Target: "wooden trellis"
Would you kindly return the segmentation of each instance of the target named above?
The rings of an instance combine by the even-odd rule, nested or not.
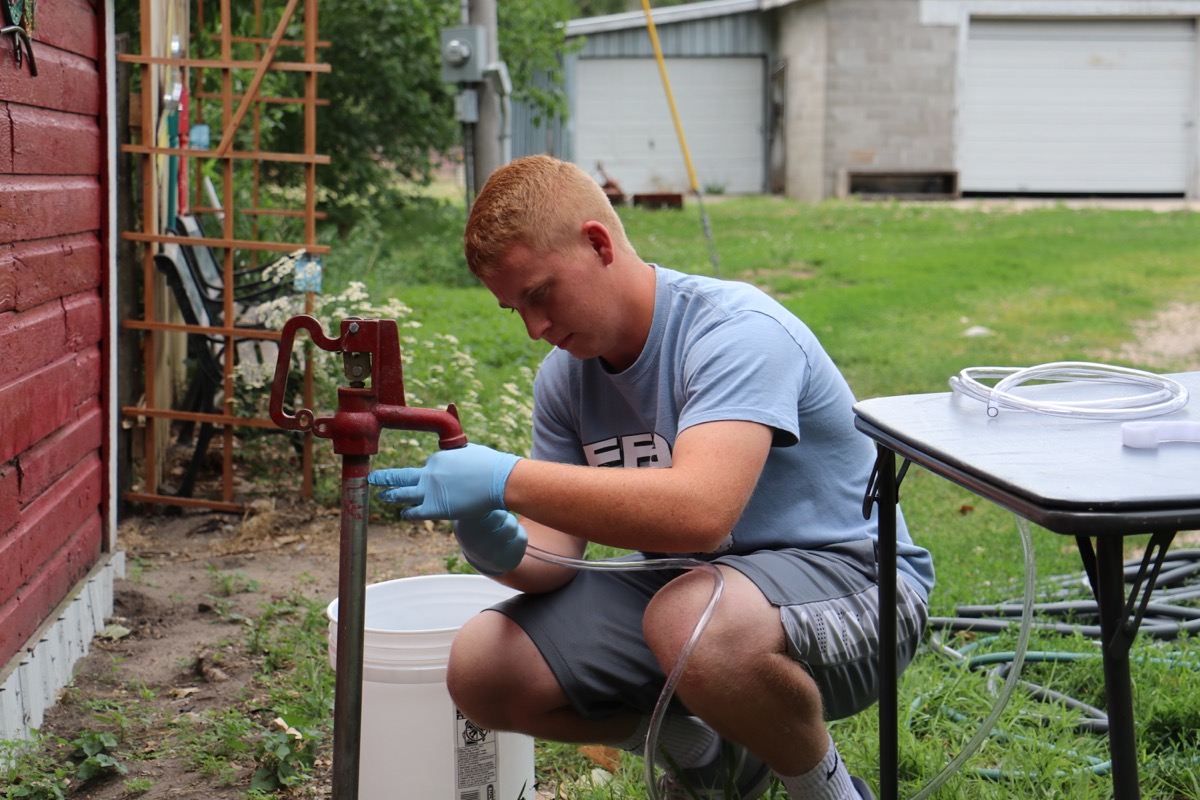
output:
[[[141,26],[140,54],[120,54],[119,59],[141,69],[140,138],[121,150],[139,157],[142,174],[142,217],[140,229],[121,233],[125,239],[142,243],[143,317],[123,320],[123,327],[143,331],[145,394],[142,402],[122,408],[126,420],[143,420],[141,485],[124,496],[127,501],[239,512],[243,505],[234,496],[234,428],[239,427],[274,427],[269,418],[239,414],[235,404],[235,341],[279,339],[278,331],[239,325],[235,305],[236,264],[257,264],[263,255],[304,251],[309,259],[327,254],[330,248],[317,244],[316,167],[330,163],[316,148],[316,112],[326,102],[318,98],[317,77],[331,68],[318,60],[319,49],[329,44],[318,40],[318,0],[286,0],[271,32],[263,31],[263,0],[254,0],[255,36],[234,36],[231,0],[207,4],[219,6],[218,58],[197,58],[189,56],[189,0],[140,0]],[[172,311],[155,258],[172,246],[207,248],[221,256],[223,310],[219,324],[190,324]],[[163,469],[171,422],[216,426],[222,446],[222,478],[220,498],[181,497],[164,490]],[[176,408],[171,375],[172,341],[189,335],[210,337],[224,344],[220,351],[220,406],[209,412]],[[261,113],[265,104],[292,104],[303,108],[303,148],[298,152],[266,152],[261,149]],[[267,207],[261,201],[261,166],[272,162],[299,165],[303,170],[302,202],[296,207]],[[220,235],[183,235],[166,228],[174,215],[186,208],[192,214],[204,214],[220,220]],[[260,216],[297,218],[304,223],[301,241],[277,241],[260,234]],[[267,96],[261,91],[265,77],[275,70],[302,74],[302,95],[293,97]],[[201,120],[207,103],[220,107],[220,130],[206,147],[187,140],[194,120]],[[234,166],[248,163],[253,172],[250,202],[237,206]],[[312,436],[305,436],[302,457],[302,495],[312,497]],[[204,173],[215,164],[221,192],[215,199],[204,192]],[[303,395],[306,407],[313,406],[311,368],[305,371]],[[197,30],[204,31],[205,0],[196,0]],[[237,219],[249,220],[250,235],[236,235]],[[177,136],[169,135],[171,113],[177,114]],[[303,39],[286,38],[297,26],[303,29]],[[305,310],[312,312],[313,294],[305,292]],[[216,72],[219,91],[205,89]]]

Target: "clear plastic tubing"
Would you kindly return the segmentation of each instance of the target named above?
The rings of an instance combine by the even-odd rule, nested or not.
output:
[[[557,555],[531,545],[526,550],[531,557],[550,563],[577,569],[610,570],[624,570],[701,569],[713,577],[713,588],[710,598],[691,635],[679,653],[659,695],[647,729],[644,762],[644,780],[650,800],[659,800],[654,770],[655,757],[660,730],[670,702],[688,661],[701,636],[711,620],[724,589],[724,577],[717,565],[696,559],[680,557],[657,558],[640,561],[591,561]]]
[[[545,562],[578,569],[615,570],[702,569],[710,574],[714,582],[712,594],[691,635],[678,655],[654,708],[646,735],[643,778],[650,800],[659,800],[654,770],[655,757],[660,729],[669,704],[689,658],[710,621],[724,589],[724,577],[715,564],[691,558],[663,558],[640,561],[592,561],[561,556],[530,545],[527,549],[529,556]],[[1017,516],[1025,566],[1024,597],[1018,639],[1007,678],[990,713],[976,733],[955,758],[911,799],[924,800],[944,784],[981,746],[995,725],[1017,686],[1031,635],[1036,576],[1032,542],[1028,522]]]
[[[1167,414],[1180,409],[1188,402],[1188,390],[1172,379],[1141,370],[1089,362],[1055,362],[1024,368],[998,367],[974,367],[965,369],[948,380],[951,388],[962,395],[986,403],[988,416],[996,417],[1002,409],[1033,412],[1064,417],[1102,420],[1127,420]],[[1016,394],[1012,390],[1028,381],[1071,382],[1089,382],[1143,388],[1143,393],[1069,402],[1054,400],[1044,395],[1037,399]],[[998,378],[998,383],[990,387],[980,381]]]
[[[1018,639],[1011,662],[1011,669],[991,711],[975,734],[957,755],[933,778],[913,796],[912,800],[924,800],[936,791],[976,753],[995,726],[1018,684],[1032,630],[1032,620],[1035,590],[1035,566],[1029,522],[1020,517],[1016,517],[1021,541],[1025,567],[1024,584],[1024,595]]]

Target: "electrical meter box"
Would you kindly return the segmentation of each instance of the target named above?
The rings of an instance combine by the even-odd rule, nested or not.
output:
[[[485,67],[487,63],[487,42],[486,29],[482,26],[461,26],[441,29],[441,77],[445,83],[475,83],[483,81]]]

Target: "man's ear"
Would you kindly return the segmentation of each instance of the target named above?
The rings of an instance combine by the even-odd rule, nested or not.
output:
[[[615,252],[612,237],[606,226],[597,220],[589,220],[583,223],[582,231],[591,248],[600,256],[602,264],[607,265],[612,263],[615,257]]]

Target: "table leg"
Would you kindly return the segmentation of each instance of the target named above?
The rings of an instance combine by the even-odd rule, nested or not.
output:
[[[1109,721],[1109,739],[1114,795],[1122,800],[1138,800],[1139,784],[1129,652],[1174,532],[1153,534],[1138,576],[1126,598],[1123,544],[1124,536],[1096,537],[1092,582],[1099,608],[1107,710]],[[1080,547],[1088,564],[1087,551]]]
[[[878,561],[880,606],[879,623],[880,661],[879,733],[880,751],[880,800],[898,800],[898,675],[896,645],[897,639],[897,496],[895,453],[880,446],[877,464]]]
[[[1125,632],[1125,609],[1123,536],[1097,537],[1096,547],[1097,595],[1102,640],[1106,703],[1109,722],[1109,740],[1114,796],[1124,800],[1137,800],[1140,794],[1138,777],[1129,652],[1133,637]]]

